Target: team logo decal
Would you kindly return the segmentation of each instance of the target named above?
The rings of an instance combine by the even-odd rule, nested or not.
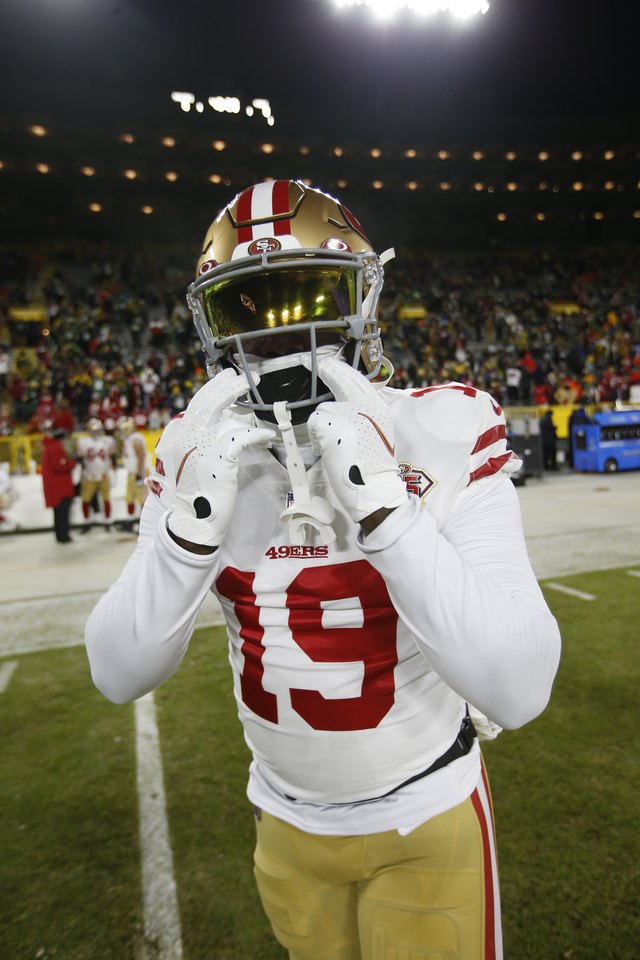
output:
[[[200,275],[204,274],[218,265],[217,261],[212,259],[206,261],[200,266],[199,271]]]
[[[422,500],[437,482],[423,469],[415,466],[407,462],[399,462],[400,471],[401,477],[407,488],[408,492],[416,496]]]
[[[346,252],[351,252],[351,246],[343,240],[338,238],[330,238],[324,240],[321,244],[321,248],[337,251]]]
[[[261,238],[253,241],[248,248],[248,253],[252,255],[278,251],[281,249],[281,244],[276,238]]]
[[[256,311],[255,303],[249,295],[245,293],[240,293],[240,299],[241,305],[246,309],[250,310],[255,315]]]

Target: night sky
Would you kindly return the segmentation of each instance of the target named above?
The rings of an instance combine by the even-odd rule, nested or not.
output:
[[[461,28],[441,16],[433,26],[418,28],[415,17],[406,12],[389,25],[376,23],[360,9],[337,12],[324,0],[267,0],[263,2],[205,3],[171,0],[3,0],[0,9],[0,76],[5,115],[54,115],[159,119],[178,110],[169,100],[171,90],[186,90],[203,99],[211,95],[237,96],[245,103],[259,96],[269,98],[276,120],[273,137],[280,131],[292,136],[316,134],[425,140],[433,136],[485,136],[583,128],[593,137],[615,125],[628,129],[628,140],[637,140],[640,87],[632,2],[589,6],[598,15],[588,15],[581,0],[493,0],[490,13]]]

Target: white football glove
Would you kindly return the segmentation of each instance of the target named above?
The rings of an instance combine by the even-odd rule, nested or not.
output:
[[[209,381],[194,395],[183,416],[174,450],[176,469],[176,486],[172,510],[168,519],[168,526],[171,533],[192,543],[214,547],[219,545],[223,540],[234,510],[237,492],[238,459],[242,450],[251,443],[268,446],[274,435],[273,431],[230,421],[223,416],[224,411],[250,389],[247,377],[225,369]]]
[[[390,410],[368,380],[348,364],[334,358],[326,358],[319,362],[319,375],[336,398],[336,402],[323,402],[309,418],[308,429],[314,450],[319,453],[331,487],[352,520],[359,522],[381,508],[394,508],[402,505],[408,498],[406,487],[399,475],[399,467],[394,455],[394,436]]]

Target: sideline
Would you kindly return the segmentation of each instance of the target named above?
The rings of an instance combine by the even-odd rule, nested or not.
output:
[[[85,642],[83,634],[62,640],[52,637],[30,642],[11,639],[7,641],[0,640],[0,659],[7,657],[33,653],[44,652],[51,650],[65,649],[84,646]],[[195,630],[225,625],[222,618],[196,622]]]

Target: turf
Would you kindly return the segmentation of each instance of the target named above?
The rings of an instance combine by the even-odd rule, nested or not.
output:
[[[549,590],[545,592],[563,632],[563,658],[550,705],[538,720],[485,746],[496,811],[504,916],[505,958],[513,960],[637,960],[640,937],[637,810],[638,752],[635,740],[639,662],[640,583],[622,570],[563,578],[562,582],[598,597],[590,603]],[[135,774],[133,707],[109,705],[91,686],[84,650],[78,648],[23,656],[0,703],[0,957],[15,960],[135,960],[154,956],[143,948]],[[235,712],[223,630],[198,631],[180,672],[155,693],[163,757],[168,810],[186,960],[282,960],[286,956],[273,939],[259,903],[252,876],[253,817],[244,792],[249,756]]]
[[[92,689],[82,649],[28,655],[21,660],[0,703],[0,957],[10,960],[120,960],[133,956],[142,936],[132,707],[116,710]]]
[[[547,590],[546,597],[562,628],[563,657],[549,707],[537,721],[514,733],[505,734],[484,749],[491,777],[497,824],[505,934],[505,956],[517,960],[638,960],[640,937],[640,917],[637,812],[640,763],[635,737],[640,666],[638,625],[640,621],[640,582],[620,570],[563,578],[563,584],[597,596],[592,603]]]

